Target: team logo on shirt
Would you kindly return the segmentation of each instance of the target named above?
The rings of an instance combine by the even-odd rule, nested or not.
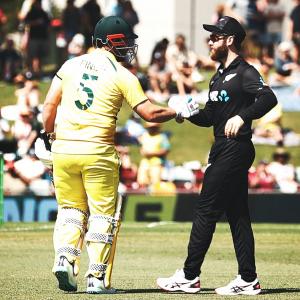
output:
[[[223,83],[228,82],[229,81],[237,75],[237,73],[235,73],[227,75],[223,81]]]

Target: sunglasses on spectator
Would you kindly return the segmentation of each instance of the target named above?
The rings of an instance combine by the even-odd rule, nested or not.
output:
[[[209,40],[213,41],[211,42],[216,42],[220,40],[224,39],[228,37],[228,35],[222,34],[224,35],[218,34],[212,34],[209,36]]]

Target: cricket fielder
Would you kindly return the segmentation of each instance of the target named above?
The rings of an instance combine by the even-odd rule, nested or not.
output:
[[[180,107],[174,109],[153,104],[147,99],[136,77],[120,64],[120,62],[130,62],[136,55],[137,46],[135,42],[137,36],[129,25],[121,17],[109,16],[101,19],[94,28],[93,43],[96,49],[92,52],[66,61],[58,71],[53,79],[43,107],[43,123],[46,133],[55,137],[51,147],[53,166],[53,176],[58,207],[58,213],[53,237],[55,252],[55,259],[53,271],[58,280],[60,290],[68,291],[77,291],[76,277],[79,271],[79,259],[81,252],[83,240],[85,238],[89,261],[89,266],[86,273],[88,293],[114,293],[116,289],[110,288],[110,279],[114,253],[111,249],[118,230],[117,225],[118,221],[115,217],[117,202],[117,189],[119,181],[119,159],[114,146],[114,139],[117,115],[124,99],[136,113],[140,115],[144,120],[152,122],[164,122],[173,118],[189,117],[199,112],[197,104],[193,105],[185,103]],[[59,115],[56,119],[58,106],[60,106]]]

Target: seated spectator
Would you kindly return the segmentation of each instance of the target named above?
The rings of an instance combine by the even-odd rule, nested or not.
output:
[[[36,113],[38,112],[38,108],[40,101],[40,93],[39,89],[38,82],[34,80],[33,75],[31,72],[27,72],[24,74],[19,74],[15,77],[14,82],[16,83],[18,87],[16,91],[15,90],[15,94],[17,98],[17,105],[22,109],[27,109],[32,110]]]
[[[11,137],[11,133],[10,126],[9,122],[5,119],[2,118],[1,109],[0,110],[0,152],[5,153],[12,153],[17,151],[17,144],[16,140]]]
[[[278,103],[276,106],[260,119],[257,122],[257,124],[254,129],[254,144],[258,137],[259,138],[270,139],[269,144],[272,144],[283,145],[283,141],[284,137],[283,138],[282,117],[283,113],[282,109],[282,105]]]
[[[151,90],[155,93],[149,98],[153,98],[153,99],[158,102],[165,101],[169,98],[170,94],[170,89],[169,91],[171,80],[171,73],[166,63],[166,59],[163,53],[157,51],[154,55],[152,63],[149,67],[148,69],[148,73],[150,84]]]
[[[134,112],[133,112],[122,128],[121,128],[119,137],[120,139],[120,144],[133,144],[138,145],[139,143],[139,139],[146,131],[141,122],[141,119],[139,115]]]
[[[292,78],[293,73],[295,70],[299,70],[299,67],[294,61],[291,54],[292,48],[293,47],[291,43],[286,41],[280,43],[277,50],[277,54],[275,58],[275,75],[273,81],[274,82],[269,84],[278,85],[292,85],[294,81],[293,76]]]
[[[267,171],[275,178],[280,191],[286,193],[293,193],[297,192],[298,188],[298,184],[296,181],[296,171],[293,165],[288,163],[290,159],[290,153],[283,148],[277,148],[273,155],[273,160],[267,167]]]
[[[120,182],[125,185],[126,188],[134,188],[138,185],[136,184],[137,178],[137,167],[131,160],[129,147],[125,146],[118,145],[116,148],[119,154],[121,164],[120,167]]]
[[[43,196],[52,195],[53,191],[50,180],[43,178],[46,172],[44,164],[31,152],[23,156],[20,160],[15,161],[13,165],[13,169],[7,172],[5,178],[5,194],[14,195],[18,195],[22,194],[27,193]]]
[[[22,66],[22,59],[20,53],[15,49],[13,40],[11,39],[6,39],[4,48],[1,50],[0,55],[0,63],[2,72],[1,77],[2,77],[4,81],[11,82],[21,68]]]
[[[161,56],[165,57],[165,55],[167,48],[169,44],[169,40],[167,38],[163,38],[163,39],[157,42],[154,47],[151,54],[150,64],[148,65],[152,65],[154,61],[155,57],[155,56],[157,53],[161,54]]]
[[[68,57],[69,59],[74,57],[79,56],[85,53],[85,39],[83,35],[79,33],[78,33],[74,35],[68,46]]]
[[[33,147],[35,141],[41,129],[41,126],[37,120],[32,110],[27,107],[22,107],[19,114],[19,118],[15,122],[12,127],[12,133],[14,137],[17,141],[18,149],[17,151],[19,156],[22,156],[28,153]]]
[[[274,176],[268,172],[267,168],[268,164],[266,161],[260,161],[256,167],[256,168],[252,170],[250,169],[248,177],[249,183],[249,188],[255,189],[272,190],[276,188],[276,180]]]
[[[161,123],[154,123],[148,122],[144,124],[147,132],[142,135],[140,139],[141,148],[140,152],[142,157],[138,170],[137,181],[140,186],[143,187],[155,184],[161,181],[161,175],[162,169],[166,159],[166,157],[170,150],[170,144],[168,138],[165,134],[160,131]]]
[[[199,73],[197,65],[198,65],[198,59],[196,54],[192,51],[187,48],[184,35],[178,34],[176,37],[174,44],[168,46],[166,53],[166,57],[167,63],[169,68],[172,73],[172,78],[176,83],[179,95],[184,95],[187,93],[197,92],[197,88],[196,83],[203,81],[203,76]]]

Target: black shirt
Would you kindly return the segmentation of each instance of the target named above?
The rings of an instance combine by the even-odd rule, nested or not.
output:
[[[38,8],[32,7],[30,11],[28,13],[25,18],[25,23],[29,24],[30,28],[29,37],[31,39],[38,39],[47,40],[48,36],[48,29],[50,25],[50,20],[47,14],[44,10]]]
[[[218,69],[216,73],[212,78],[209,85],[209,98],[204,108],[199,113],[188,120],[197,125],[205,127],[214,126],[214,137],[225,137],[225,126],[227,121],[238,114],[245,122],[238,132],[237,138],[251,139],[252,135],[252,120],[257,119],[263,116],[277,104],[277,99],[273,92],[264,82],[261,76],[256,69],[245,61],[242,57],[238,56],[227,68],[223,69],[222,64]]]
[[[300,32],[300,5],[298,5],[294,7],[289,17],[293,24],[293,33],[298,32]]]

